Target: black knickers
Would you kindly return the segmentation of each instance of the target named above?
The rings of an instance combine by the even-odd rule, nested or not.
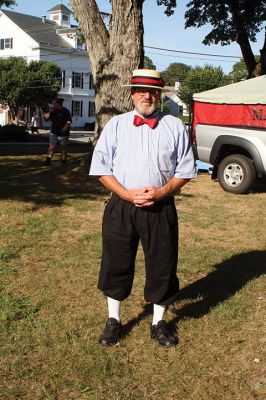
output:
[[[106,206],[103,218],[103,249],[101,267],[99,276],[98,287],[107,296],[117,300],[122,301],[130,295],[134,277],[135,261],[139,240],[141,241],[145,257],[146,279],[144,291],[145,300],[157,304],[166,305],[171,304],[178,299],[179,283],[176,275],[178,251],[178,224],[174,198],[168,198],[157,203],[151,207],[138,208],[113,194]]]

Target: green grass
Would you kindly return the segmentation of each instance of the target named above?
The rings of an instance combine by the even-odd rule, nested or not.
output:
[[[51,168],[41,167],[42,155],[1,156],[0,161],[1,177],[0,218],[0,398],[4,400],[104,400],[150,400],[239,400],[264,400],[266,393],[265,345],[266,341],[265,283],[266,259],[265,219],[266,193],[265,186],[257,187],[254,192],[246,196],[236,196],[223,192],[217,183],[204,174],[184,188],[181,196],[176,199],[180,225],[180,254],[178,274],[181,286],[179,302],[167,310],[166,319],[177,330],[180,342],[176,348],[166,349],[160,347],[149,338],[151,307],[143,301],[144,265],[142,250],[138,252],[135,282],[131,296],[122,305],[122,320],[124,327],[124,338],[119,345],[109,348],[101,348],[97,342],[106,318],[106,300],[96,288],[101,254],[101,218],[107,193],[97,182],[87,177],[87,153],[70,153],[68,168],[62,168],[56,156]]]

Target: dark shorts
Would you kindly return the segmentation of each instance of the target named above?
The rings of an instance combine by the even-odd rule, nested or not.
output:
[[[113,194],[105,209],[103,219],[103,249],[101,267],[99,276],[98,287],[107,296],[121,301],[128,297],[131,292],[134,277],[135,261],[139,241],[141,241],[145,257],[146,279],[144,291],[145,300],[157,304],[166,305],[174,303],[178,299],[179,283],[176,275],[178,251],[178,223],[176,210],[173,197],[157,203],[152,207],[138,208]]]

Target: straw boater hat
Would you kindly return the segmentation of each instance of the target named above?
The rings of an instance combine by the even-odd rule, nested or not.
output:
[[[133,71],[133,74],[131,79],[131,83],[128,85],[124,85],[124,87],[132,88],[135,87],[145,87],[163,90],[164,86],[164,81],[161,77],[161,73],[158,71],[150,69],[137,69]]]

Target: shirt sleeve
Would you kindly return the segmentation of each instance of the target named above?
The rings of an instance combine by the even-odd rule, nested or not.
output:
[[[191,179],[196,177],[197,175],[195,160],[193,153],[191,142],[186,128],[184,124],[179,120],[178,129],[179,131],[177,147],[177,162],[174,175],[176,178]]]
[[[117,144],[115,130],[115,124],[111,119],[106,125],[102,132],[102,133],[95,147],[93,154],[89,175],[100,176],[113,175],[113,158],[116,151]]]

